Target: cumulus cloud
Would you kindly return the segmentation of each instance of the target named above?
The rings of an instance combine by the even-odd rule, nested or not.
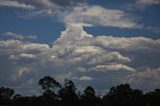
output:
[[[6,85],[22,87],[28,86],[37,86],[37,81],[45,75],[49,75],[61,81],[66,78],[72,79],[77,81],[77,83],[81,85],[85,81],[87,80],[87,85],[93,84],[93,80],[94,78],[95,87],[98,89],[108,89],[100,82],[105,81],[108,86],[118,84],[123,82],[127,78],[134,78],[141,77],[140,81],[135,81],[136,85],[141,85],[142,79],[146,82],[149,76],[152,80],[149,83],[152,83],[150,86],[154,86],[158,87],[159,82],[157,81],[159,80],[157,76],[159,71],[151,70],[159,66],[160,54],[160,39],[154,40],[149,38],[139,37],[135,37],[127,38],[123,37],[101,36],[95,36],[91,35],[84,31],[82,26],[78,25],[71,25],[66,27],[68,28],[61,33],[60,37],[55,41],[54,41],[52,47],[46,44],[34,43],[18,40],[0,40],[0,55],[1,61],[0,69],[3,71],[0,71],[0,85]],[[156,85],[152,85],[154,81],[154,78],[156,78]],[[130,83],[134,85],[131,81]],[[156,74],[153,73],[156,72]]]
[[[148,69],[148,67],[156,67],[159,60],[160,41],[159,39],[155,40],[149,38],[141,37],[134,37],[128,38],[122,37],[102,36],[98,36],[96,37],[88,35],[86,31],[82,33],[83,29],[79,26],[75,27],[69,26],[67,30],[63,31],[60,38],[59,38],[53,43],[53,47],[52,48],[55,53],[58,57],[58,61],[65,66],[67,64],[70,68],[66,67],[70,70],[76,70],[73,75],[76,75],[76,73],[86,73],[90,75],[94,75],[92,73],[98,72],[97,76],[95,74],[93,78],[99,78],[98,76],[101,76],[100,79],[106,79],[105,75],[102,77],[103,76],[99,73],[105,73],[103,72],[110,73],[109,79],[115,75],[111,73],[117,72],[121,75],[114,77],[114,81],[117,80],[122,81],[124,77],[120,78],[120,76],[124,75],[128,72],[130,72],[127,74],[130,74],[141,71],[141,69]]]
[[[132,38],[118,37],[117,38],[110,36],[99,36],[96,38],[96,42],[98,46],[99,45],[105,48],[121,49],[123,50],[130,51],[143,51],[147,50],[148,52],[152,51],[159,52],[160,47],[159,49],[160,40],[159,39],[155,40],[149,38],[141,37],[130,37]]]
[[[1,63],[4,63],[0,65],[1,72],[0,70],[0,80],[1,78],[0,84],[6,86],[13,86],[22,87],[23,83],[25,86],[23,86],[23,87],[27,87],[27,83],[26,85],[25,84],[29,79],[34,78],[34,80],[33,87],[35,83],[35,85],[39,78],[38,77],[40,76],[38,71],[42,71],[41,73],[43,73],[44,69],[48,69],[49,65],[46,64],[50,64],[51,66],[50,59],[53,54],[51,56],[51,51],[48,45],[46,44],[33,43],[16,40],[8,40],[6,41],[0,41],[0,53]]]

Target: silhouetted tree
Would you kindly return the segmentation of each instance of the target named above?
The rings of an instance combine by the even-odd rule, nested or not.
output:
[[[90,86],[88,86],[84,91],[84,96],[89,97],[95,97],[95,90]]]
[[[47,76],[43,77],[43,78],[39,80],[39,85],[41,85],[43,90],[46,92],[50,91],[54,92],[56,91],[54,91],[56,87],[61,87],[60,83],[56,81],[56,80],[49,76]]]
[[[18,99],[22,97],[20,94],[16,94],[13,96],[13,100],[14,100]]]
[[[99,98],[95,96],[95,90],[92,88],[94,87],[88,86],[84,89],[84,94],[82,96],[82,101],[84,106],[96,106],[94,105],[98,104],[99,100],[98,102]]]
[[[131,89],[129,84],[122,84],[115,87],[112,87],[107,95],[104,96],[102,100],[104,105],[115,106],[144,106],[143,92],[139,90],[133,90]]]
[[[0,97],[3,99],[10,99],[10,97],[14,94],[14,90],[10,88],[1,87],[0,90]]]
[[[57,88],[61,88],[61,87],[60,83],[56,81],[56,80],[49,76],[47,76],[43,77],[43,78],[39,80],[39,85],[41,85],[43,90],[44,90],[43,96],[40,96],[38,100],[38,101],[42,103],[38,105],[40,105],[45,106],[43,105],[48,106],[53,106],[54,103],[56,106],[58,97],[55,92],[56,87]]]
[[[151,91],[145,94],[145,98],[147,100],[145,101],[147,105],[148,106],[160,106],[160,89],[156,89],[153,91]]]
[[[55,80],[48,76],[46,76],[39,80],[39,85],[41,85],[44,91],[43,95],[35,96],[22,96],[19,94],[17,94],[13,96],[14,92],[14,90],[10,88],[0,87],[0,106],[159,106],[160,104],[160,89],[156,89],[153,91],[148,92],[144,94],[142,93],[144,92],[138,89],[132,89],[129,84],[121,84],[117,86],[113,87],[111,87],[108,93],[101,99],[101,98],[96,96],[95,93],[96,93],[93,87],[89,86],[87,86],[84,90],[82,95],[80,92],[76,94],[77,90],[77,89],[73,81],[65,79],[63,87]],[[55,88],[60,88],[57,95]]]
[[[76,89],[75,85],[71,80],[65,79],[64,82],[64,87],[63,87],[58,91],[59,95],[59,96],[62,100],[62,105],[67,106],[65,105],[70,106],[75,106],[78,99],[77,95],[76,94]]]
[[[130,95],[131,97],[130,105],[131,104],[130,106],[144,106],[145,104],[145,100],[144,96],[143,91],[136,89],[134,91],[133,89]]]
[[[120,85],[119,85],[115,87],[111,87],[109,93],[103,97],[103,99],[104,105],[115,106],[129,106],[130,98],[130,92],[132,91],[129,85],[127,84],[122,84]]]
[[[1,87],[0,90],[0,104],[7,105],[5,104],[10,104],[10,99],[14,93],[14,90],[10,88]]]

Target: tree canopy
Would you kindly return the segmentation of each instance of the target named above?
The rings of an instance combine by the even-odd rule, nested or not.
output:
[[[97,96],[95,90],[92,86],[88,86],[84,89],[82,93],[81,94],[79,90],[78,92],[76,86],[72,80],[65,79],[63,85],[62,85],[57,81],[53,78],[49,76],[46,76],[40,79],[38,84],[41,86],[44,91],[44,93],[40,95],[34,96],[22,96],[19,94],[15,94],[14,96],[14,90],[10,88],[4,87],[0,87],[0,106],[37,106],[35,105],[42,106],[159,106],[160,104],[160,89],[155,89],[154,91],[150,91],[145,93],[142,91],[138,89],[132,89],[129,84],[122,84],[115,86],[111,87],[107,94],[102,97]],[[56,88],[60,88],[58,89],[56,91]]]

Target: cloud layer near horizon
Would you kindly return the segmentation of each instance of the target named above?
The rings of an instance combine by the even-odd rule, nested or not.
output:
[[[26,88],[30,89],[36,87],[39,79],[45,75],[49,75],[60,81],[61,81],[67,78],[74,80],[79,87],[88,85],[92,85],[98,90],[109,89],[107,88],[120,83],[130,83],[133,87],[148,90],[160,87],[160,78],[159,80],[160,74],[159,68],[160,66],[159,62],[160,58],[160,39],[154,40],[149,38],[141,37],[134,37],[128,38],[122,37],[102,36],[95,36],[91,35],[84,31],[82,26],[78,25],[68,25],[66,30],[62,32],[59,38],[55,41],[54,41],[52,46],[47,45],[49,44],[44,44],[28,42],[20,40],[0,40],[0,55],[1,61],[0,70],[0,85],[7,86],[22,88],[26,87]],[[147,80],[150,79],[150,81]]]

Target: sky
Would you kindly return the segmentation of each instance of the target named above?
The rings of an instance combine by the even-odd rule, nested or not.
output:
[[[160,21],[159,23],[160,15],[160,0],[0,0],[0,86],[4,86],[14,88],[16,92],[25,95],[38,95],[42,93],[38,84],[38,80],[44,76],[50,76],[62,83],[65,78],[70,79],[75,82],[78,89],[82,91],[86,86],[90,85],[98,92],[105,94],[109,89],[111,87],[119,84],[126,83],[130,84],[132,88],[140,89],[146,91],[152,90],[160,88]]]

